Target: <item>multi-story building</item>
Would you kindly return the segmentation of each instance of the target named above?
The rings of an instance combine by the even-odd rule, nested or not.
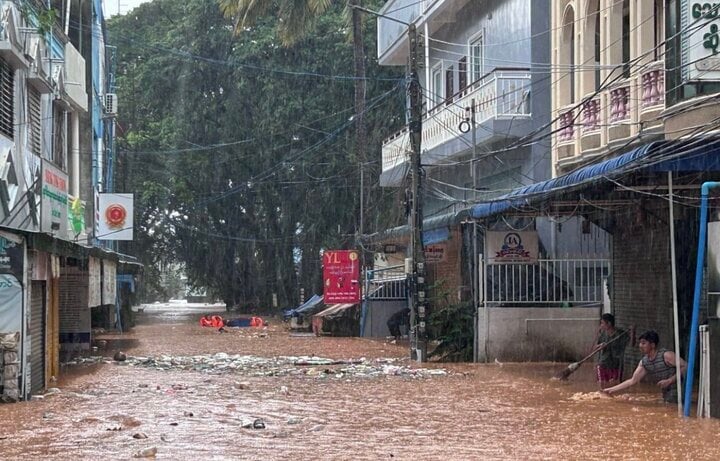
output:
[[[620,326],[635,325],[639,330],[653,328],[660,333],[661,345],[685,353],[693,300],[698,236],[698,209],[701,184],[718,178],[718,98],[720,75],[717,57],[718,7],[702,2],[618,0],[566,0],[550,2],[552,14],[550,33],[552,37],[552,179],[521,188],[472,207],[471,216],[479,221],[497,215],[509,220],[516,216],[555,216],[556,226],[572,216],[607,233],[612,244],[608,272],[585,274],[590,277],[608,276],[606,311],[614,313]],[[626,364],[630,369],[638,362],[637,352],[628,350]],[[576,331],[555,320],[555,330]],[[676,329],[683,348],[672,340]]]
[[[489,203],[515,189],[548,180],[552,175],[552,144],[551,101],[557,76],[550,65],[551,55],[550,0],[498,0],[487,2],[456,0],[421,1],[397,0],[385,3],[378,18],[378,54],[380,65],[405,65],[409,59],[407,23],[414,23],[420,37],[420,83],[424,91],[421,152],[423,176],[422,207],[427,267],[430,283],[445,285],[442,291],[451,293],[450,302],[465,302],[473,298],[479,307],[490,300],[501,306],[558,307],[567,303],[570,297],[548,295],[550,287],[561,282],[551,267],[560,267],[559,257],[600,258],[608,255],[607,235],[591,223],[572,217],[557,224],[554,214],[505,216],[493,213],[473,221],[469,213],[479,204]],[[512,281],[511,271],[500,273],[491,249],[501,232],[500,239],[520,237],[534,242],[533,259],[544,258],[547,266],[532,273],[530,265],[518,276],[524,285],[545,286],[540,294],[519,286],[503,292]],[[382,149],[382,172],[379,183],[386,187],[408,187],[410,144],[407,128],[386,139]],[[588,310],[502,310],[503,315],[510,313],[515,317],[500,321],[524,326],[524,318],[563,316],[571,318],[587,317],[582,332],[593,329],[598,309]],[[375,242],[392,243],[393,250],[407,246],[407,225],[373,235]],[[500,353],[516,334],[532,335],[534,329],[514,329],[492,328]],[[525,348],[537,352],[537,358],[558,358],[556,343],[544,348],[529,340]],[[476,335],[477,358],[484,361],[491,352],[484,346],[493,340]],[[406,252],[380,256],[386,264],[400,264]],[[586,275],[589,263],[573,261],[573,273]],[[598,293],[599,283],[583,281],[583,287]],[[572,341],[571,349],[580,350],[581,338]],[[530,358],[525,352],[515,351],[513,357]],[[584,277],[571,275],[573,287]],[[598,275],[604,262],[595,261]],[[486,322],[477,329],[490,332]]]
[[[19,333],[18,351],[20,362],[17,372],[21,398],[44,389],[52,377],[58,375],[61,354],[89,349],[91,332],[90,307],[116,304],[115,274],[118,256],[94,245],[92,235],[93,209],[94,195],[102,183],[96,172],[109,157],[108,138],[101,128],[109,124],[104,101],[108,91],[103,36],[104,26],[101,1],[75,3],[57,1],[0,1],[0,281],[0,333]]]

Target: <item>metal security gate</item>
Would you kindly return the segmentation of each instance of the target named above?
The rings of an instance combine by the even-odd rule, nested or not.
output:
[[[41,392],[45,385],[45,347],[46,303],[46,285],[44,281],[33,281],[31,287],[30,325],[31,349],[31,378],[30,387],[31,393]]]
[[[361,317],[361,328],[360,335],[367,337],[384,337],[390,334],[386,323],[392,314],[408,306],[407,291],[407,275],[404,270],[404,266],[392,266],[373,270],[368,270],[366,274]]]

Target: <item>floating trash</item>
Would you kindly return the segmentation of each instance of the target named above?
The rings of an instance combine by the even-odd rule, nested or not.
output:
[[[319,379],[333,378],[337,380],[345,378],[374,378],[394,376],[409,378],[425,378],[449,375],[445,369],[416,368],[400,364],[400,359],[356,359],[340,360],[320,357],[296,356],[261,357],[248,355],[233,355],[225,353],[217,353],[208,355],[140,357],[127,356],[125,363],[129,366],[152,368],[163,371],[178,370],[193,371],[210,374],[219,374],[232,373],[255,377],[274,376],[303,375]],[[234,386],[239,389],[249,389],[251,384],[239,381]],[[281,388],[280,392],[287,395],[287,391]]]

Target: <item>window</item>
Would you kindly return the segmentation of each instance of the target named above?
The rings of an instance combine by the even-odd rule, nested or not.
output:
[[[595,15],[594,51],[595,69],[594,77],[595,81],[595,90],[598,91],[600,90],[601,77],[601,69],[600,65],[601,61],[601,37],[600,24],[599,3],[593,14]]]
[[[657,61],[662,59],[663,55],[662,51],[664,47],[663,43],[664,41],[664,9],[663,0],[655,0],[654,5],[654,17],[655,21],[654,28],[654,59]]]
[[[431,108],[434,108],[442,102],[443,98],[442,67],[442,63],[438,63],[432,70],[431,101],[432,101]]]
[[[0,133],[11,139],[14,139],[14,71],[4,59],[0,58]]]
[[[28,86],[28,132],[31,151],[38,155],[42,155],[41,132],[42,127],[41,106],[41,95],[36,89],[31,86]]]
[[[482,33],[482,32],[470,39],[470,84],[474,83],[481,79],[484,74],[485,76],[485,38]]]
[[[450,105],[452,103],[454,94],[455,94],[454,87],[454,67],[450,66],[445,72],[445,100],[447,105]]]
[[[627,78],[630,76],[630,7],[629,0],[623,0],[622,19],[622,52],[623,72],[623,76]]]
[[[470,40],[469,49],[471,64],[471,83],[478,81],[484,74],[484,37],[481,32]]]
[[[467,87],[467,57],[464,57],[458,61],[458,76],[459,82],[458,87],[458,91],[462,93]]]
[[[52,160],[60,169],[65,169],[67,154],[67,147],[66,138],[67,132],[66,128],[67,124],[67,113],[62,108],[57,105],[54,105],[53,110],[53,131]]]

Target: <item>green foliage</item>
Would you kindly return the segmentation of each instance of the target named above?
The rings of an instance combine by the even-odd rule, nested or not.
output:
[[[191,284],[204,288],[233,306],[269,308],[273,292],[278,294],[280,307],[296,304],[300,286],[308,293],[321,291],[320,249],[353,247],[359,212],[359,174],[350,118],[353,108],[353,80],[318,77],[353,74],[353,49],[348,45],[341,6],[333,7],[317,19],[311,32],[290,48],[281,46],[275,35],[276,19],[267,16],[237,38],[233,36],[233,24],[222,15],[217,2],[157,0],[141,5],[134,14],[109,20],[110,43],[118,44],[118,92],[122,101],[119,123],[117,190],[135,193],[138,237],[122,250],[141,258],[146,267],[160,268],[175,263],[182,264]],[[387,122],[402,119],[402,89],[396,82],[377,79],[400,76],[401,70],[379,68],[375,59],[368,59],[367,100],[392,90],[392,96],[366,115],[369,137],[367,142],[375,175],[379,172],[381,143],[395,125]],[[378,226],[397,224],[393,197],[375,190],[374,206],[366,220]],[[375,50],[374,33],[367,33],[365,48]],[[146,270],[146,275],[159,278],[161,270]],[[161,288],[159,280],[148,284]]]
[[[435,333],[435,338],[439,344],[428,356],[436,357],[443,361],[458,362],[472,361],[473,357],[474,329],[474,310],[471,302],[435,306],[429,318],[430,327]]]
[[[471,361],[473,357],[474,335],[474,315],[472,303],[468,302],[459,303],[451,301],[453,298],[452,293],[447,289],[445,280],[438,280],[428,288],[431,310],[428,322],[430,337],[437,341],[438,345],[433,351],[429,353],[429,357],[434,357],[442,361],[455,362]]]

